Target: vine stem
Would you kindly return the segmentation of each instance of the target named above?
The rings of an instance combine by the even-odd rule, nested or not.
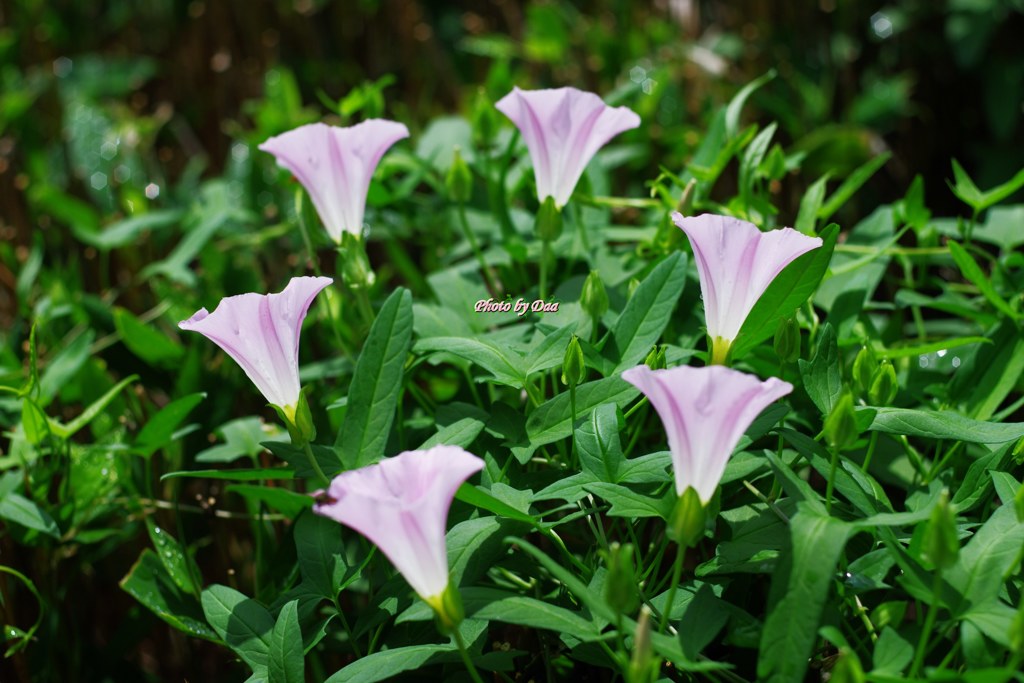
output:
[[[474,683],[483,683],[479,673],[468,652],[460,631],[456,627],[453,631],[453,635],[463,661]]]
[[[929,636],[934,626],[938,610],[938,596],[941,585],[941,568],[936,567],[932,590],[933,602],[930,604],[916,650],[914,658],[909,674],[910,679],[916,677],[922,665],[926,653],[926,649]]]
[[[321,481],[326,485],[330,485],[330,479],[325,474],[321,468],[312,451],[310,443],[307,440],[303,445],[304,450],[314,470]]]
[[[670,613],[681,577],[684,557],[685,555],[685,547],[681,545],[677,545],[677,551],[673,566],[671,583],[669,589],[668,598],[662,612],[659,625],[659,632],[664,633],[668,622]]]

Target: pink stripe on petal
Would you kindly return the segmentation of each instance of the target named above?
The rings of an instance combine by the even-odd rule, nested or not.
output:
[[[457,489],[468,478],[483,468],[483,460],[458,447],[443,445],[423,451],[408,451],[363,468],[342,473],[331,482],[328,491],[330,502],[315,504],[314,511],[356,530],[378,546],[422,598],[431,598],[443,592],[449,581],[445,533],[447,514]]]
[[[571,88],[524,91],[517,87],[495,105],[519,128],[533,161],[538,198],[542,203],[547,196],[553,197],[557,206],[562,207],[567,203],[587,165],[599,149],[619,133],[640,126],[640,117],[626,107],[609,107],[597,95]]]
[[[695,217],[684,217],[677,212],[672,214],[672,219],[687,235],[691,244],[699,274],[708,334],[712,339],[718,337],[730,341],[734,340],[754,305],[775,277],[796,258],[822,245],[822,239],[810,237],[790,228],[762,232],[751,223],[730,217],[707,214]]]
[[[633,384],[645,394],[663,422],[672,456],[677,495],[681,495],[689,487],[694,488],[705,505],[709,502],[719,484],[728,460],[742,436],[756,417],[771,403],[792,391],[792,385],[773,377],[763,382],[755,376],[718,365],[696,368],[684,366],[670,369],[652,370],[644,364],[623,372],[621,377]]]
[[[371,119],[351,127],[335,127],[320,123],[308,124],[269,139],[259,146],[260,150],[273,154],[281,167],[291,172],[307,191],[326,229],[335,242],[340,242],[343,232],[362,235],[366,197],[373,174],[383,154],[397,141],[410,136],[404,124],[382,119]]]
[[[212,314],[202,309],[188,319],[179,323],[179,328],[200,333],[218,345],[239,364],[269,403],[282,407],[297,405],[300,391],[298,372],[298,354],[301,325],[315,296],[333,281],[329,277],[298,277],[292,279],[281,293],[265,295],[251,293],[223,298]]]

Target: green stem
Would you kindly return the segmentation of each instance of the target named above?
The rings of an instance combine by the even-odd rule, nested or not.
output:
[[[880,432],[874,431],[871,434],[867,451],[862,467],[862,471],[866,473],[868,472],[869,466],[877,445],[879,433]]]
[[[673,566],[671,584],[669,588],[668,598],[661,615],[659,626],[659,632],[664,633],[668,622],[670,613],[681,577],[683,564],[683,560],[685,555],[685,547],[681,545],[677,545],[677,551]]]
[[[310,443],[308,441],[303,444],[304,450],[316,474],[323,484],[328,485],[330,484],[330,479],[325,475],[313,453]]]
[[[837,448],[830,448],[831,458],[829,474],[826,491],[826,510],[829,515],[831,512],[833,491],[834,487],[834,482],[838,461],[838,457],[839,453]]]
[[[500,292],[492,277],[489,267],[487,265],[476,237],[470,227],[465,212],[465,206],[464,202],[458,202],[458,213],[462,229],[478,262],[483,277],[488,288],[494,297],[500,297]]]
[[[547,240],[542,240],[541,251],[541,255],[539,283],[539,298],[546,301],[547,285],[547,278],[548,258],[550,251],[550,242]]]
[[[941,586],[941,568],[937,567],[935,571],[932,590],[932,594],[933,600],[929,607],[919,639],[914,658],[909,675],[911,679],[916,678],[921,668],[925,656],[928,639],[933,629],[938,610],[938,600],[939,590]]]
[[[474,683],[483,683],[479,673],[476,668],[468,652],[460,631],[456,628],[453,632],[453,636],[455,640],[463,661]]]

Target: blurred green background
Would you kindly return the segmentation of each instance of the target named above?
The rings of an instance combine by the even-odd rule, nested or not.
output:
[[[161,299],[191,285],[184,271],[164,272],[179,289],[162,282],[138,288],[136,276],[176,247],[179,235],[160,231],[180,221],[197,198],[223,221],[272,223],[282,198],[274,165],[254,146],[273,134],[322,117],[340,123],[381,115],[409,124],[414,148],[422,130],[443,115],[478,116],[512,88],[574,85],[636,109],[645,125],[624,137],[617,187],[630,196],[646,196],[661,167],[678,173],[700,143],[713,112],[749,82],[774,69],[776,78],[754,93],[744,110],[744,120],[780,124],[776,138],[790,155],[802,155],[794,171],[773,186],[781,224],[792,224],[807,186],[827,172],[835,181],[885,150],[892,158],[836,216],[845,228],[882,203],[901,199],[916,174],[923,175],[928,205],[936,216],[968,214],[946,185],[955,157],[983,189],[1003,181],[1020,169],[1024,147],[1024,0],[726,2],[688,0],[567,2],[418,2],[411,0],[221,0],[182,2],[167,0],[0,0],[0,336],[20,343],[2,348],[5,367],[20,368],[29,317],[56,319],[69,287],[98,295],[82,303],[96,319],[110,316],[97,302],[114,301],[148,320],[168,311]],[[148,541],[135,525],[135,543],[71,546],[79,557],[31,556],[5,532],[0,540],[0,563],[50,568],[44,594],[64,598],[47,610],[39,644],[0,665],[0,680],[32,680],[33,668],[46,661],[46,681],[212,680],[228,658],[227,652],[172,631],[116,586]],[[209,263],[207,281],[232,275],[231,292],[261,288],[255,268]],[[138,362],[114,345],[95,377],[140,371]],[[35,614],[31,599],[3,607],[4,624],[31,622]],[[101,229],[137,216],[155,234],[132,248],[140,223],[112,236]],[[176,367],[147,386],[187,385],[187,370]],[[714,193],[725,199],[736,191],[735,163],[719,180]],[[227,568],[245,547],[216,548]],[[26,299],[34,285],[48,294],[33,305]],[[267,259],[266,268],[292,268],[296,262]],[[0,575],[0,592],[9,596],[14,581]],[[78,309],[60,325],[85,324]],[[198,296],[209,306],[220,293],[203,291]]]

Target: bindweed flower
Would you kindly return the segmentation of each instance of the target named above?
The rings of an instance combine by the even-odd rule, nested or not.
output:
[[[314,512],[335,520],[359,532],[378,546],[421,598],[433,608],[442,624],[451,629],[462,619],[457,590],[449,586],[445,531],[447,514],[456,491],[465,480],[483,468],[484,464],[481,459],[457,446],[439,445],[424,451],[408,451],[363,468],[342,473],[334,478],[326,492],[326,501],[315,504]]]
[[[211,314],[204,307],[188,319],[179,323],[179,329],[199,332],[215,343],[237,362],[270,404],[280,409],[289,423],[289,429],[305,421],[299,407],[306,405],[301,395],[298,366],[299,337],[303,321],[315,296],[333,281],[327,277],[293,277],[282,292],[266,295],[250,293],[224,298]]]
[[[730,217],[708,214],[685,218],[677,212],[672,215],[674,222],[689,238],[697,265],[705,311],[707,331],[712,347],[712,363],[725,364],[730,347],[751,310],[769,285],[787,265],[801,255],[821,246],[822,239],[810,237],[790,228],[762,232],[751,223]]]
[[[681,497],[688,488],[694,488],[705,506],[710,502],[725,470],[726,464],[741,437],[760,412],[771,403],[792,391],[792,385],[775,377],[763,382],[755,376],[722,366],[711,366],[696,368],[684,366],[661,370],[652,370],[644,364],[622,372],[622,378],[634,385],[644,393],[661,418],[666,431],[673,464],[676,491]]]
[[[361,237],[367,193],[372,176],[383,154],[397,141],[410,136],[407,127],[401,123],[380,119],[371,119],[350,127],[337,127],[319,123],[305,125],[266,140],[258,149],[272,154],[276,157],[278,165],[288,170],[306,189],[327,231],[335,243],[341,244],[342,234],[348,232]]]
[[[496,103],[496,108],[512,120],[523,136],[533,162],[538,199],[542,204],[549,195],[560,209],[567,203],[586,166],[599,149],[619,133],[640,126],[640,117],[627,107],[609,107],[597,95],[570,87],[528,91],[517,88]]]

